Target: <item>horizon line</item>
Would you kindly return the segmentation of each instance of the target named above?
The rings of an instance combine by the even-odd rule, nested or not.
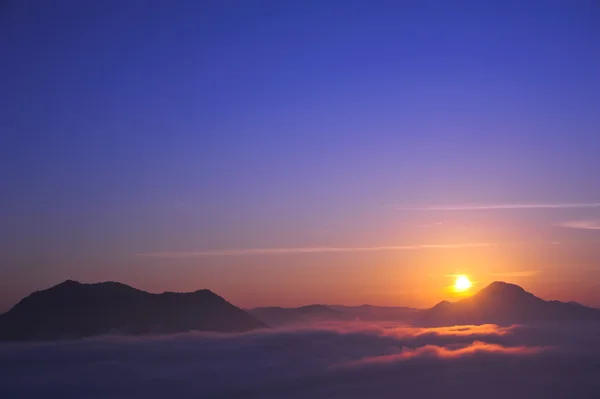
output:
[[[502,210],[525,209],[557,209],[580,208],[595,208],[600,207],[600,202],[593,202],[591,203],[521,203],[508,204],[470,205],[443,205],[435,206],[413,207],[400,207],[396,209],[404,211],[466,211],[489,210]]]
[[[280,248],[256,248],[202,251],[187,251],[179,252],[175,251],[159,252],[141,252],[134,254],[139,257],[166,258],[185,258],[208,257],[233,256],[258,255],[273,255],[315,253],[361,252],[392,251],[410,250],[431,249],[452,249],[489,247],[499,245],[494,243],[482,242],[480,243],[446,244],[433,244],[390,246],[364,247],[302,247]]]

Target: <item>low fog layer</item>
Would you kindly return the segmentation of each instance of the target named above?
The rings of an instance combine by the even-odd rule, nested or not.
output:
[[[499,327],[493,325],[434,328],[379,327],[363,323],[334,323],[296,329],[278,329],[230,335],[192,333],[157,337],[102,337],[69,342],[0,344],[0,384],[4,397],[17,398],[59,397],[64,398],[283,398],[382,398],[442,396],[448,398],[555,398],[595,398],[600,396],[600,324],[594,323],[527,325]]]

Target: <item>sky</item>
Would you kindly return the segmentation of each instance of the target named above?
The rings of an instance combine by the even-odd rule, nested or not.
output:
[[[460,1],[253,1],[26,1],[4,1],[0,8],[0,267],[0,311],[7,310],[26,294],[72,278],[83,282],[118,281],[152,292],[210,289],[240,307],[320,303],[431,306],[442,299],[457,299],[446,289],[455,274],[468,274],[476,290],[495,280],[511,281],[546,299],[573,300],[600,307],[600,48],[600,8],[595,1]]]

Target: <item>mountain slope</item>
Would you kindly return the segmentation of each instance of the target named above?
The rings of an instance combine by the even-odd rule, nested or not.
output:
[[[151,294],[120,283],[110,282],[91,284],[83,284],[70,279],[49,289],[33,293],[21,301],[6,313],[0,316],[0,339],[12,340],[74,338],[116,332],[129,334],[168,333],[196,330],[227,332],[240,332],[267,326],[249,314],[229,303],[221,297],[208,290],[200,290],[189,293],[173,293]]]
[[[544,301],[516,285],[502,282],[494,282],[472,296],[453,303],[444,301],[431,308],[418,312],[413,320],[414,324],[428,326],[442,326],[466,324],[481,324],[490,323],[503,325],[541,321],[588,320],[600,320],[600,310],[583,306],[584,305],[554,301]]]

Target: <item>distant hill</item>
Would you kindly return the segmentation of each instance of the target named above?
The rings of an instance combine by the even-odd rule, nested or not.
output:
[[[309,305],[296,308],[270,307],[260,307],[246,310],[250,313],[263,322],[271,326],[277,326],[293,324],[298,324],[315,322],[332,321],[352,320],[352,317],[342,312],[330,308],[324,305]]]
[[[276,326],[317,322],[334,321],[404,321],[419,311],[417,309],[406,307],[391,307],[367,305],[355,306],[333,305],[322,305],[318,304],[294,308],[272,307],[260,307],[246,310],[262,321],[271,326]]]
[[[412,316],[420,310],[408,307],[380,306],[369,305],[365,304],[366,305],[355,306],[333,305],[326,305],[331,309],[345,313],[355,319],[362,321],[403,321]]]
[[[6,313],[0,315],[0,339],[7,340],[55,339],[84,337],[109,333],[139,334],[156,333],[171,333],[195,330],[225,332],[240,332],[267,327],[264,323],[207,289],[188,293],[173,293],[151,294],[117,282],[108,282],[92,284],[83,284],[72,280],[68,280],[51,288],[33,293],[22,300]]]
[[[425,326],[444,326],[466,324],[481,324],[490,323],[504,325],[543,321],[568,321],[600,320],[600,310],[584,306],[575,302],[545,301],[526,291],[517,285],[501,282],[494,282],[472,296],[453,303],[446,301],[441,302],[432,308],[417,312],[412,320],[414,324]]]

